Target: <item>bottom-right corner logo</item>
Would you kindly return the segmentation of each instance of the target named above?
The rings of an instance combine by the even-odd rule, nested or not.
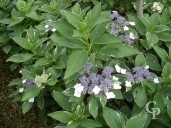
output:
[[[156,105],[156,102],[154,101],[149,101],[146,105],[146,110],[147,112],[152,114],[152,119],[156,119],[156,116],[160,114],[160,109],[155,107],[151,108],[151,109],[150,111],[150,106],[151,104]]]

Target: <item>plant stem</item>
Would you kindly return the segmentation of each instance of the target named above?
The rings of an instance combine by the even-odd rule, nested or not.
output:
[[[138,16],[142,17],[143,15],[143,0],[137,0],[136,2],[137,16]]]

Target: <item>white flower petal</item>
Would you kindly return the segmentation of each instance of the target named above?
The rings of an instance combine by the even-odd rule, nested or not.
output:
[[[130,22],[129,21],[130,25],[134,26],[135,24],[135,22]]]
[[[143,68],[148,69],[149,69],[149,65],[147,65]]]
[[[106,92],[105,94],[107,98],[108,99],[115,98],[115,94],[112,92]]]
[[[125,26],[124,25],[124,29],[123,27],[124,31],[130,30],[129,29],[129,27]]]
[[[125,86],[128,87],[132,87],[132,86],[131,82],[127,81],[125,81]]]
[[[45,25],[46,30],[48,27],[49,29],[49,25]]]
[[[22,93],[24,92],[24,88],[19,88],[19,92]]]
[[[97,86],[96,85],[93,89],[93,93],[96,95],[99,94],[99,93],[101,90],[102,89]]]
[[[81,92],[83,91],[84,87],[80,84],[77,83],[74,87],[76,91],[77,90]]]
[[[113,75],[113,80],[118,81],[120,79],[118,77],[114,76]]]
[[[126,74],[126,69],[122,69],[121,67],[121,74]]]
[[[122,72],[121,71],[121,68],[117,65],[115,65],[115,68],[118,73]]]
[[[158,78],[154,78],[153,81],[153,82],[157,84],[160,83],[159,79]]]
[[[119,82],[116,82],[113,84],[113,88],[116,89],[121,89],[120,83]]]
[[[54,32],[58,29],[55,28],[52,28],[51,31]]]
[[[28,80],[24,79],[23,78],[22,83],[26,83],[26,81]]]
[[[135,38],[132,32],[131,31],[129,35],[131,39],[135,39]]]
[[[81,92],[79,91],[75,91],[74,94],[75,97],[81,97]]]
[[[30,98],[29,101],[31,103],[35,102],[34,101],[34,97],[32,98]]]

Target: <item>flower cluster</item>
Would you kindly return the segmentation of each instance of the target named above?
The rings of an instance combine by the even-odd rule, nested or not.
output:
[[[158,78],[158,77],[153,78],[149,70],[149,66],[148,65],[143,68],[141,67],[134,67],[132,73],[131,72],[127,72],[126,77],[127,75],[127,81],[132,82],[139,83],[143,81],[144,80],[152,81],[157,84],[160,82]]]
[[[148,68],[136,67],[134,67],[132,73],[129,72],[125,75],[127,75],[127,81],[132,82],[139,83],[145,80],[152,80],[152,77],[150,73]]]
[[[80,83],[78,83],[74,86],[75,92],[74,91],[74,96],[79,97],[82,95],[80,94],[93,94],[97,96],[97,95],[101,93],[105,93],[107,99],[114,98],[115,98],[115,94],[109,89],[121,89],[121,84],[122,84],[119,80],[119,78],[111,74],[115,71],[118,73],[125,74],[126,74],[126,69],[121,68],[117,65],[116,64],[115,69],[112,67],[108,66],[104,67],[104,68],[101,73],[98,73],[92,72],[93,64],[89,63],[81,70],[81,72],[82,76],[79,79]]]
[[[160,13],[162,12],[164,6],[162,6],[164,5],[159,2],[154,2],[152,7],[152,11],[154,11]]]
[[[119,14],[117,11],[113,11],[110,17],[112,20],[113,21],[111,25],[110,26],[110,34],[117,36],[119,36],[123,39],[125,43],[130,45],[134,43],[135,36],[134,36],[132,32],[131,32],[128,34],[126,34],[126,32],[128,33],[128,29],[129,31],[130,27],[135,25],[135,22],[131,22],[126,20],[125,18],[120,15]]]
[[[49,75],[44,73],[40,76],[38,75],[37,74],[35,79],[35,83],[38,87],[42,87],[43,89],[43,84],[47,82],[48,80]]]
[[[47,82],[48,80],[49,75],[44,73],[40,76],[36,75],[35,81],[31,81],[24,78],[21,78],[22,82],[24,86],[25,87],[19,88],[18,92],[21,93],[22,93],[28,90],[29,88],[36,87],[44,88],[43,84]],[[34,102],[34,96],[32,99],[31,97],[28,101],[32,103]]]
[[[19,88],[18,92],[21,93],[25,92],[26,90],[27,92],[27,89],[31,88],[36,86],[34,82],[26,79],[25,78],[21,78],[22,82],[25,86],[26,87]],[[34,102],[34,98],[30,98],[29,101],[29,102],[33,103]]]
[[[43,27],[45,27],[45,31],[47,32],[51,30],[53,32],[57,31],[56,30],[56,28],[51,27],[51,26],[47,24]],[[48,20],[49,23],[53,22],[51,21],[53,20]]]

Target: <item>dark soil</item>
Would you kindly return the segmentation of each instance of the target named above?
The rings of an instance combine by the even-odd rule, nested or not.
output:
[[[14,72],[15,71],[11,72],[10,68],[10,64],[6,63],[7,56],[5,55],[1,49],[0,50],[0,128],[43,128],[40,122],[39,123],[39,119],[38,115],[35,110],[32,109],[31,111],[26,114],[23,114],[21,110],[21,105],[15,102],[12,102],[12,99],[8,97],[13,91],[13,89],[12,88],[7,86],[12,79],[17,78],[18,73]]]

